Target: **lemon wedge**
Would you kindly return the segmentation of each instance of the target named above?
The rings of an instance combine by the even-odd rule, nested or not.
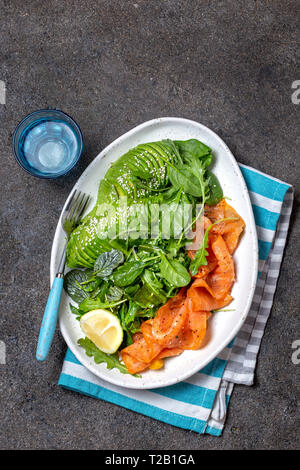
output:
[[[120,346],[123,340],[123,331],[119,320],[115,315],[108,311],[102,309],[98,309],[89,312],[83,315],[80,320],[80,325],[82,330],[91,341],[102,351],[108,354],[112,354],[116,352]]]

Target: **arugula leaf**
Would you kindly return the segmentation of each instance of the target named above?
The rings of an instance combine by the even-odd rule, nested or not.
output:
[[[144,283],[148,284],[148,286],[156,289],[157,290],[163,288],[163,284],[158,280],[154,272],[150,271],[149,269],[145,269],[145,270],[142,276],[142,279]]]
[[[127,329],[130,324],[134,321],[136,316],[140,309],[139,305],[133,301],[129,301],[129,306],[126,314],[124,320],[125,329]],[[129,329],[130,331],[130,328]]]
[[[88,357],[93,357],[96,364],[102,363],[106,363],[108,369],[117,368],[121,373],[125,374],[129,374],[129,373],[125,365],[121,364],[117,353],[111,354],[107,354],[101,351],[88,337],[78,339],[78,345],[84,348],[86,353]]]
[[[151,308],[154,306],[165,303],[167,300],[166,293],[162,290],[163,284],[157,279],[156,274],[147,269],[143,272],[142,279],[144,284],[137,292],[134,297],[133,300],[143,308]]]
[[[126,296],[130,298],[135,295],[135,294],[139,289],[140,288],[139,284],[134,284],[136,285],[129,286],[124,289],[125,293]]]
[[[186,245],[186,240],[181,240],[178,244],[178,240],[174,239],[170,239],[168,242],[167,247],[168,256],[172,258],[175,258],[177,255],[180,249]]]
[[[187,270],[180,262],[175,259],[168,259],[164,256],[162,256],[160,267],[160,273],[165,280],[173,287],[181,287],[185,286],[189,283],[191,279],[190,275]]]
[[[97,276],[103,278],[110,276],[115,268],[121,264],[122,264],[124,260],[124,256],[122,252],[113,248],[111,251],[100,254],[96,260],[94,266],[94,271]]]
[[[190,264],[190,267],[189,267],[191,275],[193,276],[197,274],[199,267],[203,265],[207,265],[208,263],[206,258],[209,254],[207,250],[208,246],[208,239],[209,231],[212,226],[212,224],[206,231],[200,248],[196,253],[194,258]]]
[[[191,171],[198,179],[199,185],[201,189],[201,191],[202,203],[206,202],[206,198],[205,196],[208,190],[208,179],[206,176],[206,169],[202,161],[198,159],[195,157],[191,157],[190,161],[189,162],[189,167]]]
[[[111,285],[111,282],[107,280],[103,280],[99,287],[94,291],[90,297],[94,299],[99,299],[101,302],[105,302],[106,300],[106,296],[108,292]],[[97,279],[102,279],[100,278],[99,278]]]

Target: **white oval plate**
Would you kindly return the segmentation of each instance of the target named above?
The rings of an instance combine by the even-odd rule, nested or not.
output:
[[[219,179],[225,196],[230,198],[230,203],[243,218],[246,224],[245,232],[234,255],[236,270],[236,280],[232,293],[234,299],[229,308],[234,310],[215,313],[209,321],[209,326],[204,346],[196,351],[185,351],[179,356],[167,359],[163,369],[155,371],[149,370],[142,374],[142,378],[136,378],[128,374],[122,374],[116,369],[108,370],[104,364],[95,364],[92,358],[88,357],[83,349],[77,345],[77,340],[83,336],[79,323],[69,309],[70,298],[63,292],[59,318],[61,332],[68,346],[79,361],[97,376],[113,384],[129,388],[142,389],[149,389],[166,386],[182,381],[200,370],[217,356],[235,336],[245,320],[253,297],[257,276],[258,251],[256,229],[251,205],[246,185],[236,161],[226,144],[212,131],[203,125],[187,119],[166,117],[152,120],[144,123],[136,127],[117,139],[100,153],[91,163],[78,180],[73,189],[77,188],[91,195],[92,200],[89,211],[96,199],[99,183],[104,176],[111,163],[131,148],[139,144],[168,138],[176,140],[198,139],[212,148],[215,162],[213,170]],[[60,218],[56,230],[52,247],[50,273],[52,283],[55,276],[59,258],[63,245],[64,236]]]

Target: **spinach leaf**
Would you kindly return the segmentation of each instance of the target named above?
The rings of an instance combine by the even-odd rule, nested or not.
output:
[[[118,307],[119,309],[119,305],[120,305],[126,301],[126,299],[113,302],[103,302],[98,298],[94,299],[90,298],[85,298],[79,305],[80,310],[85,313],[86,313],[93,310],[100,309],[114,309]]]
[[[182,188],[184,192],[196,197],[201,197],[201,188],[198,180],[187,165],[179,165],[175,168],[170,168],[170,173],[169,177],[172,184],[174,186],[177,188]]]
[[[121,373],[125,374],[129,374],[129,373],[125,365],[121,364],[117,353],[113,354],[107,354],[101,351],[89,338],[85,337],[86,338],[80,338],[78,341],[79,346],[83,347],[88,357],[93,357],[96,364],[102,363],[106,363],[108,369],[117,368]]]
[[[208,170],[207,172],[207,176],[209,177],[208,183],[209,191],[208,197],[206,200],[206,204],[211,205],[216,205],[223,197],[223,192],[220,184],[218,179],[212,172]]]
[[[128,261],[114,271],[112,275],[112,279],[115,285],[119,287],[123,287],[127,286],[131,284],[140,276],[143,271],[145,267],[145,263],[140,261]]]
[[[90,283],[91,274],[91,270],[83,270],[75,269],[70,271],[65,275],[64,282],[64,287],[69,296],[76,302],[79,303],[89,296],[88,292],[92,291],[100,284],[101,280],[91,281]]]
[[[143,272],[142,278],[143,282],[152,287],[158,290],[163,288],[163,284],[158,280],[154,272],[150,271],[149,269],[145,269],[144,274]]]
[[[189,283],[191,279],[190,275],[187,270],[180,262],[175,259],[168,259],[164,256],[162,256],[160,267],[160,273],[165,280],[173,287],[181,287],[185,286]]]
[[[195,139],[190,139],[186,141],[174,141],[175,144],[179,150],[180,154],[184,159],[184,160],[188,160],[190,157],[194,157],[201,158],[206,156],[211,153],[211,151],[210,147]]]
[[[204,156],[201,158],[201,162],[204,168],[207,170],[211,163],[213,158],[212,153],[207,154],[209,155]]]
[[[124,256],[122,252],[113,248],[111,251],[100,254],[96,260],[94,266],[94,271],[97,276],[104,278],[110,276],[115,268],[121,264],[122,264],[124,260]]]

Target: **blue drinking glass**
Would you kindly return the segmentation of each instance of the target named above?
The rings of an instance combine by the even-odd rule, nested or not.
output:
[[[48,109],[50,110],[39,110],[32,113],[25,117],[18,125],[13,136],[13,148],[16,159],[21,167],[32,175],[41,178],[53,179],[66,174],[76,165],[81,156],[83,148],[83,139],[81,131],[78,125],[70,116],[59,110]]]

